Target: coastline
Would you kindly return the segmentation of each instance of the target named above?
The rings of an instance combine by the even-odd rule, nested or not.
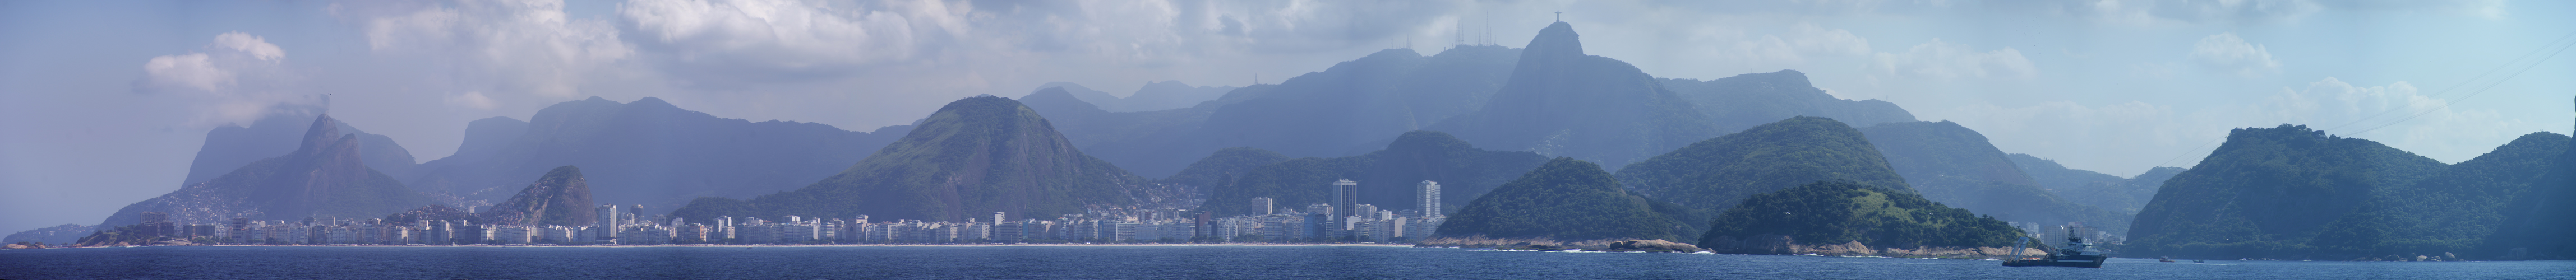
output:
[[[1407,248],[1416,247],[1412,244],[1375,244],[1353,243],[1302,244],[1284,243],[1210,243],[1194,244],[1185,243],[1181,244],[814,244],[810,245],[746,244],[675,244],[653,245],[365,245],[343,244],[319,245],[167,245],[116,247],[112,246],[86,247],[55,247],[46,249],[101,248],[168,247],[487,247],[510,248],[628,248],[651,247],[745,247],[749,248],[772,247],[968,247],[1210,247],[1227,246],[1250,247],[1403,247]]]

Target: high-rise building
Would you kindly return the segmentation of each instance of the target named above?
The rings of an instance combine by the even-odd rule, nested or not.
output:
[[[1357,181],[1342,179],[1332,184],[1332,200],[1331,202],[1333,209],[1347,211],[1354,208],[1358,203],[1359,199],[1359,193]],[[1347,215],[1329,215],[1329,217],[1338,217]],[[1325,213],[1328,214],[1338,214],[1336,213]]]
[[[622,224],[622,220],[617,217],[621,215],[618,205],[610,204],[602,204],[597,209],[597,222],[593,227],[611,227]]]
[[[1005,214],[1005,212],[995,212],[992,216],[990,221],[996,223],[1007,221]]]
[[[177,226],[168,220],[168,214],[164,212],[141,212],[140,217],[141,223],[136,227],[141,231],[140,234],[144,236],[176,236],[181,234],[177,232]]]
[[[1259,208],[1260,209],[1255,210],[1258,215],[1268,215],[1275,214],[1276,207],[1274,204],[1274,199],[1267,197],[1256,197],[1251,199],[1252,201],[1252,206]]]
[[[250,221],[244,217],[236,217],[231,220],[231,224],[228,230],[230,232],[229,236],[233,237],[235,243],[248,243],[252,241],[244,236],[248,235],[246,232],[250,225]]]
[[[624,224],[635,224],[644,222],[644,215],[642,215],[645,207],[642,204],[632,205],[628,212],[629,214],[623,216],[626,220]]]
[[[1425,180],[1420,182],[1418,186],[1417,197],[1419,200],[1418,206],[1422,216],[1429,217],[1443,213],[1441,201],[1442,196],[1440,185],[1434,181]]]
[[[1360,217],[1360,219],[1378,219],[1379,210],[1377,210],[1377,207],[1371,204],[1356,204],[1348,214],[1340,215],[1345,217],[1354,216]]]

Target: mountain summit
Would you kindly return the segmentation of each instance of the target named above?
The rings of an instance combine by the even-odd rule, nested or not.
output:
[[[716,197],[701,198],[676,211],[673,215],[696,220],[719,215],[769,217],[792,215],[811,217],[847,217],[867,214],[878,219],[911,219],[961,221],[1002,211],[1012,216],[1041,217],[1083,213],[1086,207],[1110,207],[1184,201],[1191,194],[1161,187],[1101,160],[1083,154],[1034,111],[1014,100],[996,97],[972,97],[950,103],[926,119],[909,134],[840,173],[803,188],[741,201]]]

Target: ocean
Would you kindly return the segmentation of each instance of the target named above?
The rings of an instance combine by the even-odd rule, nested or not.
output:
[[[758,247],[155,247],[0,250],[0,279],[2043,279],[2066,280],[2125,279],[2576,279],[2576,261],[2371,262],[2210,260],[2206,263],[2159,263],[2152,259],[2115,259],[2103,268],[2002,267],[1999,261],[1938,259],[1654,253],[1547,252],[1436,248],[1340,246],[1104,246],[872,247],[864,246]]]

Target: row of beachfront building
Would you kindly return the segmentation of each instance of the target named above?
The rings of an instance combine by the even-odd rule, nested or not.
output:
[[[391,245],[546,244],[575,245],[604,244],[645,245],[670,244],[851,244],[1084,243],[1329,242],[1399,242],[1430,235],[1446,217],[1384,211],[1365,204],[1356,205],[1352,215],[1337,215],[1331,204],[1314,204],[1302,209],[1272,209],[1253,215],[1213,218],[1202,215],[1185,216],[1176,210],[1106,209],[1048,219],[1008,220],[1005,213],[996,213],[989,219],[970,219],[960,222],[911,220],[873,221],[865,214],[846,219],[818,219],[787,215],[776,221],[749,217],[720,217],[701,223],[679,218],[640,218],[613,205],[603,205],[599,222],[585,226],[476,224],[469,221],[428,219],[405,222],[376,219],[361,220],[338,218],[306,219],[301,221],[232,219],[229,224],[191,224],[167,234],[235,244],[368,244]]]

